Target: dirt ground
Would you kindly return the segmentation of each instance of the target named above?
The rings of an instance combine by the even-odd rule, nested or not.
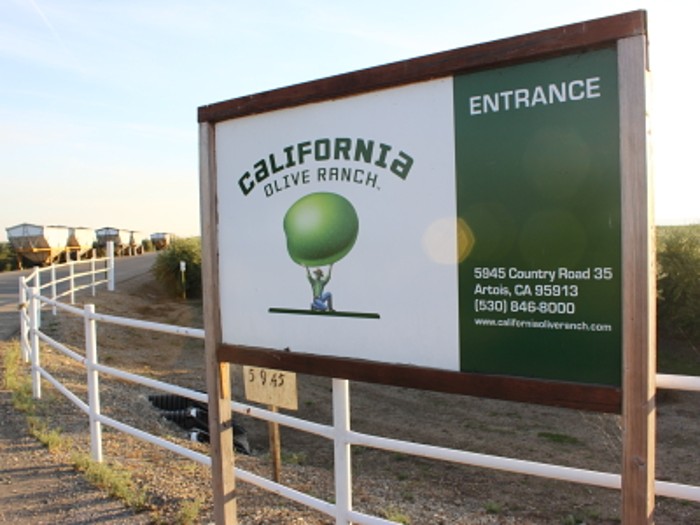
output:
[[[621,424],[618,416],[390,387],[353,382],[351,386],[352,427],[356,431],[481,453],[609,472],[620,472]],[[505,524],[603,524],[620,523],[619,491],[446,463],[353,446],[353,503],[355,510],[414,525]],[[185,523],[184,508],[198,508],[196,523],[207,523],[211,518],[208,471],[205,467],[105,427],[105,458],[129,470],[149,498],[148,520],[154,523]],[[197,340],[122,328],[101,323],[98,330],[99,359],[102,363],[195,389],[204,389],[203,344]],[[662,391],[658,404],[657,478],[700,486],[697,452],[700,441],[700,394]],[[201,305],[169,298],[147,277],[131,280],[115,292],[100,291],[93,301],[98,312],[201,328]],[[332,503],[334,496],[332,471],[333,445],[322,438],[282,428],[283,483]],[[148,401],[149,389],[103,377],[101,381],[103,413],[140,428],[205,452],[204,445],[188,442],[186,433],[165,419]],[[333,524],[334,519],[269,494],[239,481],[237,487],[240,524]],[[42,412],[80,449],[88,448],[87,418],[46,383]],[[324,424],[331,423],[331,380],[299,375],[299,417]],[[266,423],[240,415],[237,420],[245,427],[254,455],[236,455],[236,467],[269,477],[271,472]],[[700,524],[700,504],[657,497],[656,524]],[[44,318],[45,329],[53,337],[81,352],[84,336],[82,321],[63,314],[55,318],[48,314]],[[85,399],[84,372],[68,359],[47,348],[42,362]],[[235,399],[243,401],[239,368],[234,368],[233,385]],[[60,453],[52,456],[55,462],[67,461]]]
[[[36,525],[62,523],[70,524],[85,523],[100,523],[114,525],[148,523],[148,515],[138,514],[93,486],[68,462],[63,462],[49,453],[43,445],[28,434],[26,416],[13,408],[10,391],[0,390],[0,488],[0,523],[16,525],[25,524]]]

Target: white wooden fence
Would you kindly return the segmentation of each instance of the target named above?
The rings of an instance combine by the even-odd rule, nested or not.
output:
[[[22,355],[31,365],[34,398],[41,398],[41,379],[48,381],[89,417],[92,459],[102,461],[101,425],[106,425],[205,465],[212,465],[209,456],[143,431],[100,413],[100,374],[114,377],[168,393],[207,403],[206,394],[99,364],[95,333],[97,322],[200,339],[204,338],[204,330],[101,314],[90,303],[81,308],[72,305],[76,291],[91,288],[94,295],[96,285],[107,284],[109,290],[114,290],[114,263],[109,258],[105,260],[70,263],[35,271],[27,277],[20,277],[19,289]],[[456,463],[613,489],[621,489],[621,475],[470,452],[379,437],[354,431],[350,427],[349,384],[347,380],[333,379],[333,425],[319,424],[238,402],[232,402],[232,411],[318,435],[334,442],[335,497],[333,504],[239,468],[234,471],[238,480],[249,483],[334,517],[336,524],[390,524],[394,522],[352,510],[351,446],[361,446]],[[85,351],[83,356],[41,332],[40,313],[42,306],[83,318],[85,326]],[[41,366],[40,341],[85,366],[88,395],[87,404]],[[656,495],[700,502],[700,487],[656,480],[655,487]],[[658,388],[700,391],[700,377],[657,374]],[[68,267],[68,277],[56,278],[56,271]],[[90,271],[76,273],[76,268],[83,264],[91,264]],[[68,283],[69,289],[59,294],[55,287],[61,283]],[[58,300],[66,296],[70,297],[70,305]],[[50,279],[44,283],[43,273],[50,273]],[[80,284],[80,278],[88,278],[88,282]],[[97,267],[105,261],[103,269]]]

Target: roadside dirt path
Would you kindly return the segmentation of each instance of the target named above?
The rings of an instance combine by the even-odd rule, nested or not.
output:
[[[107,524],[111,525],[149,523],[146,515],[136,515],[120,502],[109,497],[91,485],[70,465],[60,461],[27,432],[26,416],[16,411],[12,405],[11,393],[6,390],[0,390],[0,523],[37,525],[61,523],[67,525],[90,524]]]
[[[2,364],[6,348],[3,341],[16,336],[19,324],[16,303],[17,278],[27,271],[3,273],[0,288],[0,389],[0,523],[36,525],[61,523],[67,525],[92,524],[105,524],[112,525],[149,523],[148,515],[135,513],[120,501],[110,497],[86,481],[82,474],[76,471],[72,465],[50,453],[47,449],[28,433],[26,415],[15,410],[12,401],[12,393],[4,388]],[[125,273],[125,278],[134,277],[132,273]],[[138,267],[136,272],[143,273],[142,267]],[[149,265],[155,256],[149,256]]]

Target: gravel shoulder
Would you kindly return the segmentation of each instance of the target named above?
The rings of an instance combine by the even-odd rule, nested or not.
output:
[[[359,383],[351,383],[352,425],[354,430],[457,449],[609,472],[619,472],[620,420],[615,416]],[[353,493],[355,509],[412,525],[522,524],[619,524],[619,492],[445,463],[353,446]],[[51,454],[26,435],[23,419],[8,403],[9,393],[0,392],[0,409],[3,423],[0,434],[0,523],[56,523],[95,523],[185,523],[185,509],[198,509],[191,523],[207,523],[212,519],[208,468],[105,427],[104,431],[104,458],[129,471],[150,501],[147,511],[129,515],[127,509],[86,485],[71,468],[65,453]],[[195,389],[204,389],[203,350],[199,341],[100,324],[98,338],[100,361],[109,365]],[[700,395],[676,392],[659,396],[659,440],[657,478],[700,486],[696,457],[700,432]],[[201,326],[201,307],[196,303],[168,299],[146,276],[129,280],[115,292],[100,291],[93,301],[98,312],[188,326]],[[323,439],[283,428],[283,483],[328,501],[333,501],[332,445]],[[188,442],[186,433],[165,419],[148,401],[149,389],[106,378],[101,380],[103,414],[206,453],[205,445]],[[237,487],[240,524],[301,524],[316,525],[334,523],[329,517],[239,482]],[[47,421],[72,440],[75,450],[88,451],[89,442],[87,418],[47,384],[41,408]],[[299,417],[326,424],[331,422],[331,381],[326,378],[299,376]],[[266,424],[241,415],[238,421],[245,426],[254,455],[236,455],[236,466],[267,478],[271,473]],[[700,523],[700,505],[658,497],[656,524]],[[76,364],[46,348],[42,362],[84,400],[85,396],[84,373]],[[45,331],[82,353],[83,321],[62,315],[55,318],[45,316]],[[234,366],[233,383],[234,397],[243,401],[239,369]],[[82,516],[67,514],[75,502],[86,514]],[[7,486],[19,491],[10,497]]]
[[[80,524],[97,523],[114,525],[148,523],[147,515],[138,515],[118,501],[108,496],[88,483],[80,473],[75,470],[71,464],[53,455],[41,444],[28,434],[26,416],[16,411],[12,404],[11,393],[6,390],[0,390],[0,476],[0,523],[37,525],[61,523],[66,524]]]

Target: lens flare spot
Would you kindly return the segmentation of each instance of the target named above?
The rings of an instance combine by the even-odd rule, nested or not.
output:
[[[422,237],[422,246],[428,257],[435,263],[447,265],[460,263],[468,257],[475,243],[475,239],[472,230],[462,218],[440,218],[429,225]]]

